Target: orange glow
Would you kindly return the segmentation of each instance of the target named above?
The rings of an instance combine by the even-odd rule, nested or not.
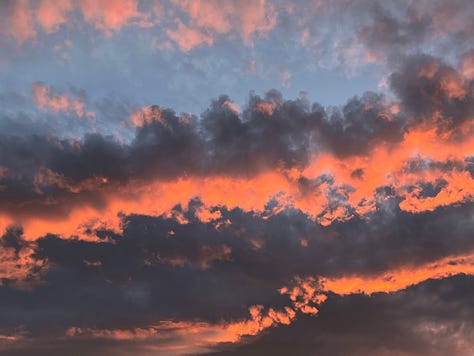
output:
[[[29,247],[22,248],[17,254],[13,248],[2,247],[0,250],[0,287],[2,284],[2,279],[8,279],[14,281],[16,286],[22,288],[29,288],[38,283],[40,278],[40,274],[46,270],[47,266],[47,261],[37,259],[33,257],[35,251]]]
[[[218,343],[229,342],[234,343],[239,341],[242,336],[249,335],[256,335],[265,329],[281,324],[286,325],[290,324],[295,317],[296,312],[287,306],[282,310],[276,310],[270,307],[267,313],[263,313],[263,306],[257,305],[249,308],[250,318],[245,320],[233,322],[223,322],[216,324],[200,321],[162,321],[155,325],[149,327],[128,329],[99,329],[72,327],[65,332],[68,337],[86,337],[101,338],[119,340],[144,340],[155,341],[158,350],[160,343],[165,344],[167,339],[172,339],[172,345],[162,345],[161,347],[169,347],[181,349],[177,344],[176,339],[180,345],[185,345],[195,352],[199,349],[210,347]]]
[[[277,213],[286,207],[293,207],[299,209],[323,225],[328,225],[337,220],[342,221],[352,218],[351,208],[358,215],[363,217],[375,210],[377,187],[391,186],[396,195],[402,198],[400,209],[416,213],[433,210],[440,206],[472,201],[474,193],[474,181],[468,171],[455,169],[444,171],[436,166],[427,166],[413,172],[406,169],[408,161],[414,159],[429,162],[455,161],[464,168],[464,156],[474,155],[474,137],[457,142],[441,141],[436,131],[419,129],[407,133],[403,141],[396,145],[378,145],[368,155],[341,159],[329,154],[321,154],[314,157],[309,165],[302,170],[294,168],[290,170],[280,169],[261,173],[249,178],[241,178],[221,175],[202,177],[192,176],[169,181],[155,181],[149,182],[133,181],[123,186],[117,186],[103,177],[92,177],[80,183],[72,183],[60,175],[48,169],[42,168],[35,177],[35,190],[41,194],[44,187],[56,186],[75,194],[85,191],[97,191],[104,203],[98,206],[87,201],[51,216],[29,213],[27,209],[12,216],[6,210],[1,213],[0,225],[3,229],[11,223],[23,226],[26,238],[32,240],[51,232],[65,237],[77,236],[83,239],[94,240],[95,236],[84,233],[87,229],[106,228],[120,233],[122,228],[122,216],[132,214],[174,217],[184,224],[188,222],[181,213],[171,210],[179,203],[184,210],[190,200],[198,196],[204,205],[196,211],[196,216],[203,222],[215,222],[216,226],[223,223],[220,210],[211,210],[215,207],[237,208],[265,216]],[[440,180],[446,182],[435,196],[422,196],[422,184],[435,183]],[[306,187],[300,185],[300,177],[319,182]],[[278,204],[267,212],[265,206],[271,198]],[[336,191],[339,195],[337,201],[333,201],[331,196]],[[331,179],[320,179],[325,175]]]
[[[43,167],[38,170],[34,180],[34,189],[40,195],[48,186],[55,186],[78,196],[83,192],[95,192],[94,196],[101,199],[100,205],[86,199],[71,206],[67,200],[48,202],[48,207],[60,209],[59,213],[47,215],[47,211],[30,213],[27,207],[12,215],[7,211],[0,212],[0,227],[3,231],[10,223],[23,226],[26,238],[31,241],[47,233],[59,234],[65,238],[76,236],[83,239],[94,240],[95,236],[84,233],[87,229],[104,228],[121,233],[122,215],[136,214],[173,217],[183,224],[189,223],[181,213],[172,209],[179,204],[185,210],[191,198],[199,198],[203,204],[196,212],[197,218],[204,222],[213,222],[217,228],[224,225],[220,211],[214,207],[237,208],[260,215],[265,218],[287,207],[293,207],[300,210],[322,225],[329,225],[334,221],[344,221],[352,218],[354,213],[361,217],[365,217],[375,210],[378,199],[376,192],[379,187],[388,186],[401,200],[400,209],[414,213],[431,211],[439,207],[472,201],[474,196],[474,180],[466,168],[465,157],[474,155],[474,136],[468,135],[471,123],[466,123],[461,129],[465,134],[459,139],[454,140],[432,128],[423,125],[406,133],[402,141],[395,144],[384,143],[375,147],[366,155],[341,158],[328,153],[315,154],[304,169],[293,168],[289,169],[277,168],[259,173],[252,177],[235,177],[223,175],[197,176],[186,176],[167,181],[156,180],[149,182],[136,180],[124,185],[118,185],[103,177],[92,177],[76,183],[51,170]],[[426,183],[439,187],[434,195],[423,196],[423,187]],[[161,119],[160,110],[153,114],[144,112],[141,117],[145,121]],[[272,198],[277,204],[267,211],[265,206]],[[445,162],[457,162],[454,168],[442,168]],[[415,169],[409,168],[410,162],[421,162]]]
[[[304,279],[295,276],[294,287],[288,287],[284,286],[279,290],[280,294],[284,294],[288,295],[294,306],[295,310],[298,310],[303,313],[306,314],[314,315],[318,313],[318,309],[314,305],[320,305],[327,299],[326,295],[320,293],[318,284],[315,279],[311,277]]]
[[[241,112],[241,110],[239,106],[235,103],[229,100],[227,100],[223,102],[222,106],[230,110],[236,114],[240,114]]]
[[[420,266],[405,266],[398,269],[373,276],[345,276],[338,278],[320,278],[320,290],[326,292],[332,292],[341,295],[345,295],[357,293],[370,294],[381,292],[389,293],[398,291],[425,281],[429,279],[440,279],[459,274],[465,274],[474,275],[474,254],[451,257],[447,257],[434,262],[425,264]]]
[[[149,124],[155,121],[159,122],[166,126],[166,122],[162,116],[162,108],[155,106],[151,106],[145,107],[138,111],[135,111],[131,116],[131,120],[134,125],[138,127],[142,127],[146,124]]]

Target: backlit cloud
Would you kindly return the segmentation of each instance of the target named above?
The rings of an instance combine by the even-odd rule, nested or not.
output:
[[[137,0],[0,1],[0,354],[39,355],[293,355],[473,355],[474,239],[474,141],[473,8],[468,1],[312,1],[291,3],[284,0],[239,1]]]

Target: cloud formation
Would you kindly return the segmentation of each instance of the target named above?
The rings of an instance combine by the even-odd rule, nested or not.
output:
[[[471,7],[466,1],[383,2],[379,1],[318,1],[295,3],[284,1],[152,1],[21,1],[0,3],[0,319],[0,354],[174,355],[339,355],[472,355],[472,305],[474,265],[474,90]],[[337,93],[337,106],[309,98],[333,90]],[[182,102],[199,109],[184,113]]]

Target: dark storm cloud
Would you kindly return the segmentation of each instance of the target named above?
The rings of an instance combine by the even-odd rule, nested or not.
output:
[[[421,355],[443,356],[453,354],[466,356],[472,354],[472,344],[469,343],[474,333],[472,297],[474,298],[473,277],[462,275],[437,281],[431,280],[419,285],[394,294],[380,294],[372,297],[357,295],[342,297],[331,295],[316,317],[302,316],[291,325],[269,330],[252,342],[236,346],[222,346],[222,351],[206,354],[215,356],[248,355],[316,355],[320,356],[349,355],[357,356],[404,355],[410,356]]]
[[[136,327],[150,325],[159,320],[174,318],[185,320],[197,319],[215,322],[223,318],[239,318],[249,305],[260,304],[271,306],[289,304],[276,290],[296,276],[336,276],[353,273],[367,275],[409,264],[418,265],[450,255],[461,254],[474,249],[472,213],[473,204],[440,209],[433,212],[414,215],[400,211],[395,204],[386,203],[368,220],[353,220],[323,228],[303,214],[295,211],[289,211],[264,219],[237,209],[230,211],[221,208],[222,219],[232,221],[228,225],[216,227],[215,223],[202,223],[193,215],[201,203],[195,200],[184,215],[191,223],[183,225],[173,219],[131,216],[126,219],[126,227],[122,236],[101,230],[97,234],[104,239],[103,243],[61,239],[51,235],[37,240],[34,249],[34,259],[47,262],[47,270],[42,272],[39,284],[32,290],[19,289],[14,283],[15,277],[5,279],[5,285],[0,290],[2,319],[0,329],[12,330],[23,325],[32,336],[58,334],[72,326],[101,328]],[[3,243],[16,250],[24,248],[26,242],[21,239],[21,230],[12,230],[2,239]],[[44,327],[44,319],[49,320],[49,328]],[[39,271],[31,270],[32,275]]]

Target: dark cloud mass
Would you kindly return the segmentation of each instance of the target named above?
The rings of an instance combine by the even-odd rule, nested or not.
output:
[[[406,121],[401,114],[392,115],[388,110],[389,102],[385,96],[369,92],[360,97],[351,98],[342,108],[325,109],[317,103],[311,105],[304,99],[286,100],[276,91],[270,91],[263,99],[256,95],[251,96],[248,106],[241,114],[233,110],[230,99],[224,96],[214,101],[199,119],[193,116],[179,116],[171,110],[153,106],[155,117],[136,128],[135,138],[129,143],[119,143],[114,137],[97,134],[88,134],[81,139],[64,139],[53,136],[35,135],[22,136],[0,135],[0,165],[4,171],[1,180],[3,188],[0,193],[8,210],[23,214],[25,206],[40,214],[45,204],[50,204],[50,197],[54,197],[55,206],[80,204],[84,199],[100,205],[100,192],[89,194],[103,186],[128,183],[133,180],[174,179],[184,176],[202,176],[210,174],[227,174],[233,176],[250,176],[276,167],[287,168],[305,168],[314,154],[328,152],[343,157],[364,154],[378,143],[401,141]]]
[[[193,215],[194,207],[186,215],[190,222],[184,226],[173,219],[130,216],[122,236],[102,232],[101,237],[109,236],[111,241],[102,243],[63,239],[52,235],[38,239],[33,248],[35,261],[48,261],[49,268],[35,284],[34,292],[14,284],[7,277],[0,291],[2,301],[0,330],[15,330],[20,324],[28,333],[28,337],[39,341],[39,346],[32,346],[27,340],[19,342],[18,348],[36,353],[63,352],[84,347],[73,340],[65,340],[56,345],[41,345],[41,340],[61,333],[70,327],[129,328],[151,325],[158,320],[198,318],[210,322],[239,317],[249,304],[288,305],[288,301],[275,291],[295,276],[316,275],[336,276],[347,274],[370,275],[375,272],[409,264],[416,266],[443,256],[459,254],[474,248],[472,237],[472,204],[419,215],[404,213],[393,206],[382,209],[369,220],[337,224],[323,228],[300,213],[288,211],[264,220],[238,209],[231,211],[222,210],[222,217],[232,221],[232,225],[218,230],[210,223],[202,223]],[[247,346],[240,346],[223,354],[256,354],[265,351],[284,354],[297,345],[295,353],[302,356],[309,347],[316,354],[343,354],[353,349],[354,354],[388,352],[392,351],[415,355],[443,347],[447,350],[454,345],[467,355],[455,338],[464,338],[472,333],[471,317],[472,307],[468,294],[471,289],[471,277],[458,277],[451,280],[434,282],[399,293],[368,297],[330,297],[316,318],[301,316],[294,324],[269,331]],[[28,246],[17,229],[8,231],[2,238],[3,247],[14,250],[17,254]],[[442,334],[444,341],[433,344],[430,338]],[[308,239],[308,246],[302,246],[299,239]],[[255,246],[255,235],[259,238],[261,248]],[[348,338],[344,344],[336,341],[339,337]],[[463,290],[462,299],[458,300],[457,290]],[[140,347],[124,341],[131,348]],[[46,318],[50,327],[43,328]],[[414,311],[422,307],[422,314]],[[340,324],[340,318],[349,322]],[[397,334],[398,342],[392,339]]]
[[[26,1],[0,3],[0,248],[0,355],[216,355],[352,355],[357,356],[474,355],[474,90],[473,7],[469,1],[320,1],[291,3],[284,1],[165,1],[145,3],[141,1]],[[341,85],[332,75],[348,75],[347,82],[377,76],[379,91],[341,88],[336,106],[313,102],[300,87],[316,70],[323,83],[314,83],[315,95]],[[9,75],[28,53],[45,75],[38,79],[35,69]],[[201,112],[181,113],[178,103],[202,100],[212,98]],[[250,94],[242,106],[232,85]],[[100,97],[89,91],[88,82],[101,83]],[[229,89],[226,95],[211,85],[212,80]],[[172,63],[183,75],[168,74]],[[150,94],[148,75],[158,95]],[[351,89],[353,95],[343,99],[343,89]],[[263,91],[269,77],[278,80]]]
[[[292,306],[277,290],[295,277],[360,275],[367,276],[409,265],[414,267],[474,249],[472,238],[472,203],[413,214],[399,209],[400,196],[390,187],[379,187],[379,198],[375,210],[365,217],[357,217],[323,226],[299,209],[288,209],[265,218],[252,212],[216,207],[209,212],[217,217],[206,221],[198,216],[204,204],[197,198],[184,207],[177,204],[168,216],[154,217],[135,215],[122,217],[123,231],[119,233],[99,228],[89,232],[99,240],[64,239],[57,235],[38,236],[34,242],[26,241],[21,228],[11,228],[1,238],[4,255],[1,260],[8,270],[2,277],[0,329],[19,336],[15,343],[6,339],[0,344],[5,353],[59,354],[77,349],[92,354],[113,350],[116,344],[106,339],[77,339],[66,336],[70,328],[107,330],[142,328],[163,320],[199,320],[212,324],[239,319],[250,305]],[[73,207],[88,204],[105,208],[108,191],[134,182],[168,181],[187,176],[224,175],[249,178],[272,169],[306,169],[315,154],[329,154],[342,161],[368,155],[379,145],[397,146],[409,131],[426,122],[434,123],[439,131],[453,130],[471,118],[471,101],[468,83],[452,68],[430,56],[409,57],[399,72],[392,74],[391,84],[400,101],[391,101],[385,96],[369,92],[349,100],[343,107],[326,109],[318,104],[311,105],[304,99],[286,100],[276,91],[271,91],[263,98],[253,94],[242,113],[225,95],[215,100],[201,118],[178,115],[171,110],[153,105],[130,143],[120,143],[111,136],[88,134],[81,140],[39,135],[2,136],[0,142],[2,174],[2,210],[20,216],[67,216]],[[460,322],[470,320],[466,314],[441,315],[435,308],[413,314],[413,305],[439,289],[469,284],[470,277],[457,277],[445,281],[431,282],[391,295],[368,297],[357,296],[339,297],[330,295],[317,318],[301,315],[293,324],[266,331],[254,341],[242,339],[242,345],[219,344],[220,354],[307,354],[374,354],[443,354],[452,347],[467,355],[469,345],[457,342],[472,333],[472,325]],[[471,158],[441,162],[419,158],[406,161],[402,170],[407,175],[436,170],[443,172],[471,172]],[[442,177],[432,181],[416,183],[409,191],[420,187],[419,197],[435,199],[448,184]],[[334,177],[322,176],[318,180],[299,177],[299,189],[306,195],[324,184],[334,185]],[[121,340],[124,354],[142,348],[135,340]],[[355,168],[350,175],[353,180],[365,181],[365,169]],[[343,204],[346,192],[333,190],[333,204]],[[446,300],[439,296],[439,308],[452,308],[454,294]],[[61,334],[61,340],[53,346],[44,342]],[[471,312],[467,299],[459,307],[467,313]],[[446,341],[433,343],[429,338],[444,336]],[[15,259],[23,261],[15,267]]]

